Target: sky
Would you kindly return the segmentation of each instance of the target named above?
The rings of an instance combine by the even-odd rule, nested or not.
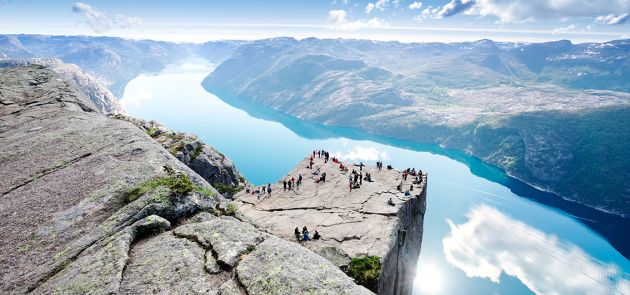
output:
[[[489,39],[500,41],[538,42],[567,39],[575,43],[605,41],[630,38],[630,0],[428,0],[424,1],[406,0],[283,0],[209,0],[170,1],[142,0],[128,1],[106,0],[86,0],[82,2],[61,0],[0,0],[0,34],[89,35],[161,40],[181,42],[203,42],[211,40],[234,39],[248,40],[284,36],[290,36],[300,39],[309,37],[365,39],[408,42],[453,42]]]

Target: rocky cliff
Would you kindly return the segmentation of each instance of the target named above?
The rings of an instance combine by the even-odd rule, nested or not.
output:
[[[202,142],[196,135],[184,133],[175,132],[156,122],[139,119],[123,115],[114,115],[112,118],[128,121],[132,123],[142,130],[166,149],[179,160],[205,179],[223,195],[227,197],[230,197],[244,186],[246,180],[238,171],[231,160],[218,151]]]
[[[106,117],[92,100],[61,75],[41,66],[0,69],[0,220],[0,293],[5,294],[165,294],[297,294],[306,293],[371,294],[368,290],[357,285],[333,264],[306,248],[276,237],[227,214],[233,214],[223,197],[204,179],[179,160],[141,129],[129,122]],[[286,258],[294,256],[298,263]]]
[[[59,75],[68,83],[72,84],[73,87],[87,96],[96,107],[98,111],[109,114],[126,114],[116,98],[108,89],[103,86],[90,75],[75,65],[71,64],[64,64],[61,60],[52,58],[13,59],[0,59],[0,68],[22,67],[32,65],[38,65],[46,67]]]
[[[359,188],[350,190],[348,177],[351,173],[340,170],[339,163],[325,162],[323,158],[315,158],[312,169],[307,167],[311,158],[307,158],[283,179],[271,185],[272,190],[271,194],[255,192],[256,188],[238,193],[235,198],[239,204],[239,212],[262,228],[277,236],[290,241],[297,241],[293,230],[297,227],[301,231],[305,225],[313,237],[315,229],[321,234],[321,239],[302,242],[302,246],[322,255],[341,268],[353,275],[352,262],[358,263],[367,257],[378,257],[381,266],[373,280],[365,279],[362,283],[380,294],[411,294],[418,257],[420,252],[423,229],[423,221],[426,205],[426,175],[422,176],[422,184],[413,184],[412,175],[405,181],[399,171],[385,169],[381,171],[373,167],[360,167],[349,164],[349,171],[355,170],[363,175],[370,172],[372,181],[363,180]],[[302,185],[285,190],[283,180],[297,179],[300,174],[303,178]],[[316,181],[326,172],[325,182]],[[413,186],[408,197],[402,191],[408,190]],[[401,192],[396,188],[401,182],[403,187]],[[391,198],[393,205],[387,204]]]

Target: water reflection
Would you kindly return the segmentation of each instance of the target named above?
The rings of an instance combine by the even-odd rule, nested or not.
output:
[[[538,294],[630,294],[630,283],[617,266],[599,263],[578,247],[560,240],[556,236],[547,234],[522,222],[512,219],[491,206],[481,205],[472,209],[467,214],[468,222],[458,225],[448,220],[451,230],[450,234],[443,239],[443,250],[447,261],[465,272],[468,277],[487,278],[498,284],[502,272],[517,278],[532,291]]]

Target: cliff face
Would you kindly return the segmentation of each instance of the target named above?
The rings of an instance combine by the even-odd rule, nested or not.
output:
[[[367,256],[377,256],[381,263],[380,274],[375,281],[363,282],[370,288],[379,294],[411,294],[417,261],[420,251],[423,230],[422,226],[426,205],[426,174],[421,185],[412,184],[412,176],[403,181],[401,172],[393,170],[379,170],[374,167],[366,167],[360,168],[347,163],[350,171],[355,170],[363,175],[370,172],[372,181],[363,180],[361,186],[350,191],[348,178],[351,173],[340,171],[338,163],[325,162],[323,158],[315,158],[313,168],[308,168],[309,157],[296,166],[285,178],[271,185],[272,195],[255,193],[255,189],[238,193],[235,198],[239,204],[239,211],[248,219],[269,232],[290,241],[296,241],[295,228],[301,231],[305,225],[310,232],[311,239],[316,229],[322,237],[318,240],[301,242],[301,245],[318,253],[339,267],[352,273],[351,258],[359,258]],[[298,179],[300,174],[304,178],[300,188],[284,189],[283,180]],[[396,188],[402,181],[404,191],[413,186],[410,196],[406,196]],[[326,173],[326,182],[316,182],[323,173]],[[393,205],[387,204],[391,198]]]
[[[334,265],[311,251],[268,234],[237,218],[222,215],[232,213],[221,195],[200,176],[185,165],[142,130],[128,122],[109,118],[83,93],[57,73],[39,66],[0,69],[0,213],[0,266],[0,294],[156,294],[290,294],[315,292],[349,294],[369,294],[368,290],[357,285]],[[295,257],[304,264],[290,261],[286,257]]]
[[[31,59],[0,59],[0,68],[22,67],[32,65],[38,65],[43,66],[53,71],[59,75],[74,88],[86,95],[92,102],[98,111],[109,114],[126,114],[125,110],[121,107],[116,98],[108,89],[103,86],[90,75],[75,65],[63,63],[61,60],[52,58],[33,58]]]

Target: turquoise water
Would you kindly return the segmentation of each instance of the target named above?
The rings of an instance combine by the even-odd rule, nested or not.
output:
[[[194,133],[232,159],[248,180],[260,184],[276,181],[313,149],[325,149],[348,161],[374,162],[381,160],[398,168],[417,167],[429,173],[427,204],[423,240],[414,294],[630,294],[630,262],[594,229],[602,222],[589,222],[557,209],[574,206],[507,177],[503,172],[466,155],[432,146],[374,136],[348,129],[327,127],[302,121],[231,98],[220,98],[204,90],[200,84],[213,66],[197,58],[167,68],[157,75],[141,75],[128,84],[121,102],[131,115],[159,121],[171,129]],[[620,232],[628,224],[604,224],[602,228],[612,228]],[[587,210],[578,208],[575,212]]]

